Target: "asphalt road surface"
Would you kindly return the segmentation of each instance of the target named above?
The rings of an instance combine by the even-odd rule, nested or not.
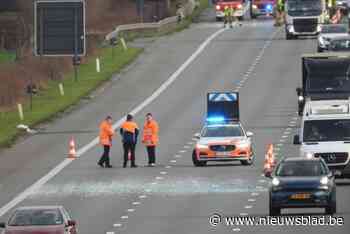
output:
[[[145,47],[145,53],[123,72],[95,93],[89,102],[82,103],[70,113],[52,123],[42,126],[39,134],[22,140],[14,148],[0,152],[0,207],[1,219],[6,220],[13,207],[27,205],[63,204],[78,222],[80,233],[87,234],[117,233],[130,234],[161,234],[230,233],[234,232],[257,233],[287,232],[292,233],[350,233],[350,183],[345,181],[338,184],[337,192],[338,216],[345,218],[344,226],[229,226],[222,224],[212,227],[207,220],[211,214],[218,213],[227,216],[268,216],[268,196],[267,191],[269,180],[262,176],[264,154],[268,143],[274,143],[279,157],[297,156],[298,148],[292,145],[292,137],[297,130],[298,124],[295,88],[299,85],[301,77],[301,54],[315,51],[315,40],[308,38],[291,41],[285,41],[282,28],[274,28],[272,20],[263,19],[254,21],[248,21],[241,27],[223,30],[222,24],[214,22],[199,22],[182,32],[155,40],[141,40],[136,43]],[[254,132],[256,160],[253,166],[242,166],[238,163],[226,164],[211,164],[203,168],[195,168],[191,161],[191,154],[195,141],[192,136],[199,131],[204,121],[206,108],[206,93],[210,91],[228,91],[240,91],[241,120],[246,129]],[[101,153],[101,148],[90,142],[97,136],[98,123],[108,114],[112,114],[116,122],[132,109],[137,112],[136,119],[141,127],[146,112],[152,112],[160,125],[160,146],[158,150],[157,167],[153,168],[142,167],[146,164],[146,154],[143,146],[139,145],[136,152],[138,169],[122,169],[122,152],[119,135],[115,140],[111,155],[114,169],[102,169],[97,167],[96,162]],[[68,142],[71,137],[75,138],[81,156],[72,162],[67,160]],[[322,215],[322,210],[316,209],[287,210],[288,214],[309,214],[315,216]]]

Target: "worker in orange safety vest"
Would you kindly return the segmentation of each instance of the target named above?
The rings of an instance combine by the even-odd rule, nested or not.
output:
[[[146,114],[146,119],[143,130],[143,134],[142,143],[145,144],[147,150],[148,156],[148,164],[151,168],[155,166],[156,158],[156,147],[159,141],[159,137],[158,134],[159,130],[159,126],[157,122],[153,119],[153,117],[151,113]]]
[[[99,135],[100,143],[103,147],[103,153],[98,163],[99,166],[103,168],[103,167],[108,168],[112,168],[112,166],[110,163],[109,152],[110,154],[110,149],[112,145],[112,138],[114,134],[114,131],[112,125],[112,118],[111,116],[107,116],[105,120],[100,124],[100,133]]]

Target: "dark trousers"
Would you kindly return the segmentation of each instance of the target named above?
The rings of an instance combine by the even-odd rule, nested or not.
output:
[[[148,160],[149,164],[154,163],[155,163],[156,159],[155,157],[156,151],[156,146],[147,146]]]
[[[103,148],[103,153],[99,161],[100,166],[101,165],[110,166],[110,160],[109,156],[110,150],[110,146],[106,145],[104,145]]]
[[[124,144],[123,142],[124,154],[124,164],[123,164],[125,167],[128,161],[128,155],[130,151],[131,157],[131,164],[132,166],[135,165],[135,152],[136,144],[134,143],[129,143],[125,142]]]

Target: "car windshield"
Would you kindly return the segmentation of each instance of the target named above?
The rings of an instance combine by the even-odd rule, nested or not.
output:
[[[305,176],[314,177],[322,176],[327,174],[327,170],[323,164],[319,161],[286,161],[288,162],[283,162],[277,167],[276,172],[276,176],[285,177],[301,177]]]
[[[8,225],[11,226],[40,226],[59,225],[63,224],[63,217],[62,215],[58,209],[47,209],[41,210],[33,209],[29,209],[27,210],[20,210],[16,211],[10,219]]]
[[[342,40],[335,40],[331,41],[330,47],[329,47],[331,51],[350,51],[350,39],[346,39]]]
[[[347,33],[347,27],[343,25],[323,25],[321,29],[321,33],[326,33],[324,34],[332,33],[336,33],[334,34],[341,33]]]
[[[288,14],[292,16],[308,16],[317,15],[321,14],[322,10],[321,0],[288,0],[287,3]]]
[[[306,142],[313,142],[336,141],[350,141],[350,120],[334,119],[332,120],[309,120],[304,122],[303,141]]]
[[[202,136],[205,137],[233,137],[244,136],[244,134],[242,128],[238,125],[230,125],[226,126],[208,126],[203,129]]]

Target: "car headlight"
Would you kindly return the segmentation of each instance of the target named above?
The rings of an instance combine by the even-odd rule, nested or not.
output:
[[[252,5],[253,9],[257,9],[257,5],[253,5],[253,7]]]
[[[306,152],[304,153],[304,157],[306,157],[308,159],[310,159],[314,157],[314,154],[310,152]]]
[[[302,96],[298,96],[298,101],[302,102],[304,99],[304,97]]]
[[[272,185],[275,186],[279,186],[280,184],[280,180],[278,178],[274,177],[272,180]]]
[[[244,142],[239,142],[237,145],[238,148],[246,148],[250,146],[250,143],[249,142],[243,141]]]
[[[321,185],[328,185],[329,180],[328,177],[325,176],[321,178],[320,181]]]
[[[196,147],[196,148],[200,150],[202,149],[205,150],[203,149],[208,149],[209,148],[208,145],[201,144],[197,144]]]

